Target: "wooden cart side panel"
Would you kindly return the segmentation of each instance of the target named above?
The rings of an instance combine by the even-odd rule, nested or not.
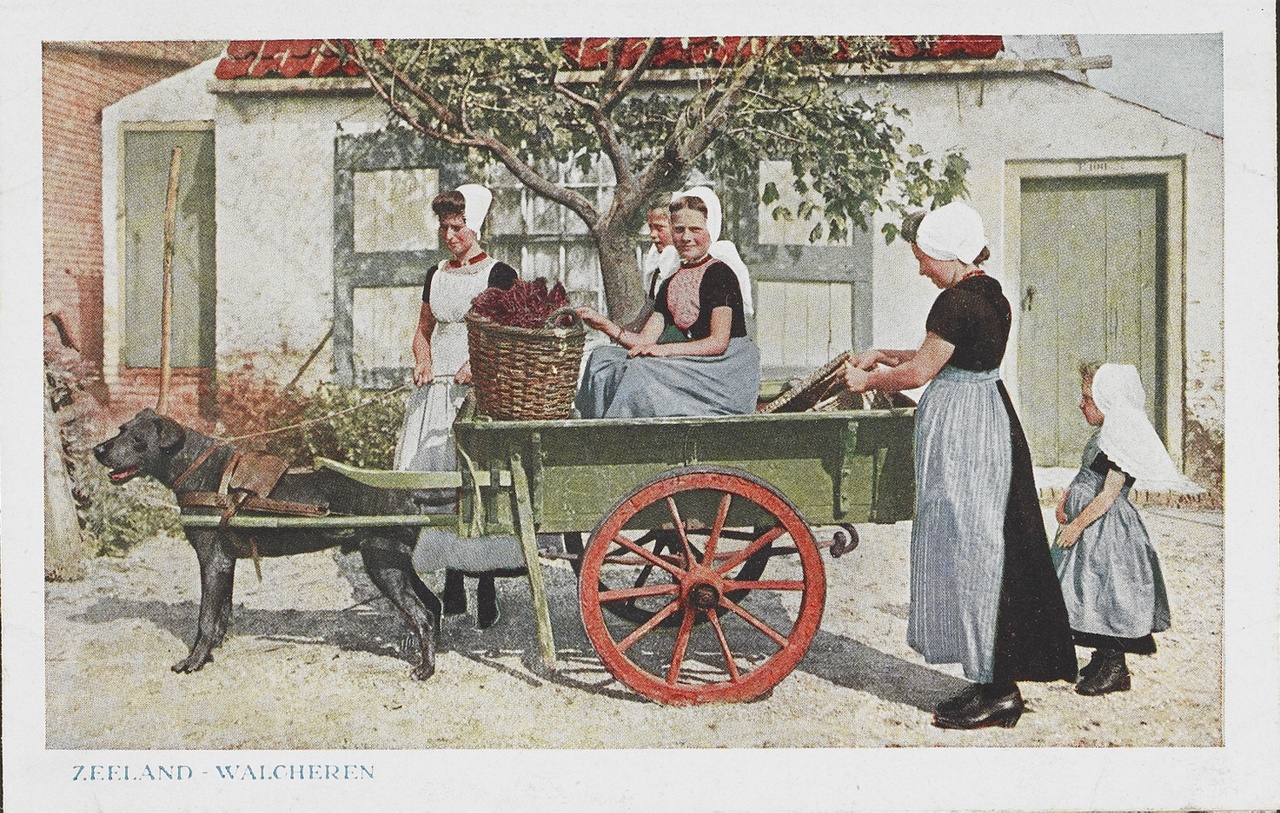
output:
[[[541,532],[590,531],[619,496],[675,467],[700,464],[737,468],[763,479],[787,495],[811,524],[899,521],[912,515],[914,492],[911,445],[913,421],[910,411],[820,413],[635,421],[494,422],[461,419],[455,426],[462,464],[493,473],[506,466],[513,448],[522,455],[532,484],[535,519]],[[513,527],[505,485],[481,487],[476,533],[510,532]],[[466,527],[474,511],[464,499],[462,525]],[[732,523],[751,525],[752,517],[735,513]],[[637,522],[649,522],[655,518],[638,517]]]

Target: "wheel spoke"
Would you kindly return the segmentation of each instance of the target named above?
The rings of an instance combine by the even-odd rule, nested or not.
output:
[[[719,505],[704,552],[703,561],[709,563],[713,562],[718,540],[723,531],[733,494],[726,492],[723,496]]]
[[[644,548],[619,533],[613,538],[615,543],[635,553],[644,559],[678,577],[685,575],[685,571],[666,561]]]
[[[784,534],[787,530],[779,523],[766,531],[744,548],[733,555],[717,566],[716,569],[719,574],[725,574],[763,548]]]
[[[741,617],[748,623],[770,638],[781,647],[785,647],[788,642],[788,638],[784,636],[731,600],[726,597],[721,597],[720,604]]]
[[[681,518],[673,497],[667,496],[666,501],[686,557],[685,562],[687,567],[692,567],[695,562],[688,538],[685,526]]]
[[[666,681],[668,685],[675,685],[677,681],[697,611],[691,606],[686,608],[676,639],[673,654]]]
[[[708,613],[708,616],[717,636],[726,662],[726,666],[730,677],[730,682],[737,682],[740,678],[739,672],[722,627],[719,620],[718,613]]]
[[[770,590],[803,591],[805,586],[803,580],[759,580],[749,581],[725,580],[726,591],[749,590]]]
[[[668,583],[624,589],[601,591],[598,596],[601,602],[625,601],[645,597],[676,594],[680,586],[673,583]]]
[[[664,620],[679,609],[678,601],[672,601],[656,613],[644,624],[634,630],[621,641],[617,645],[619,651],[625,653],[629,648],[659,625]]]

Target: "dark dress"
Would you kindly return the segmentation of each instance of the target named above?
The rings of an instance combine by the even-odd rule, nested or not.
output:
[[[932,535],[933,556],[917,575],[917,534],[913,528],[913,617],[919,592],[922,616],[930,615],[929,603],[964,617],[939,623],[936,618],[913,619],[913,644],[932,662],[961,661],[969,678],[986,682],[1075,680],[1076,663],[1068,617],[1050,553],[1034,480],[1029,447],[1009,396],[997,373],[1010,333],[1011,310],[998,281],[982,273],[969,276],[938,296],[925,324],[928,331],[956,346],[952,357],[921,400],[917,418],[917,522],[921,536]],[[1000,448],[997,481],[962,482],[967,461],[960,457],[958,474],[945,483],[921,481],[957,462],[945,460],[968,442],[964,436],[1001,424],[1000,408],[1007,419],[1007,454]],[[984,587],[982,559],[969,554],[983,555],[981,544],[967,549],[965,534],[963,516],[987,516],[1003,534],[1003,565],[998,583],[988,569]],[[961,642],[954,646],[929,640],[929,634]],[[952,504],[943,508],[920,503],[939,498]],[[952,404],[926,405],[931,394]],[[963,593],[960,600],[945,597],[947,590]],[[970,402],[975,405],[972,415],[964,413]],[[941,515],[931,530],[927,525]],[[930,659],[930,647],[939,657]]]

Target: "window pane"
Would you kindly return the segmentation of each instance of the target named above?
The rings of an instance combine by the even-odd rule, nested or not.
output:
[[[529,231],[534,234],[559,234],[561,230],[561,206],[530,192],[528,197],[532,210],[532,220]]]
[[[595,290],[602,287],[598,256],[597,252],[593,244],[574,243],[569,246],[566,253],[566,288],[570,290]]]
[[[531,245],[526,248],[524,263],[524,267],[520,269],[522,278],[528,280],[540,277],[546,278],[550,286],[560,279],[559,266],[560,266],[559,245]]]
[[[495,189],[493,201],[483,229],[485,235],[520,235],[525,233],[525,226],[520,208],[521,202],[521,192],[517,189]]]
[[[421,302],[421,288],[416,286],[387,288],[370,288],[358,287],[354,289],[352,319],[353,334],[352,345],[353,362],[357,376],[374,370],[392,368],[408,368],[413,366],[412,341]]]
[[[438,248],[437,224],[429,206],[438,192],[438,169],[421,168],[359,172],[354,174],[354,218],[353,227],[354,249],[358,252],[384,252],[434,250]]]

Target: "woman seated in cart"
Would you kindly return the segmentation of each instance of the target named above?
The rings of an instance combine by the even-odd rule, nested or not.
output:
[[[759,351],[746,332],[746,317],[752,313],[749,273],[731,241],[718,241],[721,222],[721,203],[711,189],[696,187],[674,195],[670,205],[672,238],[680,260],[677,267],[661,268],[654,312],[638,333],[626,329],[588,307],[578,309],[585,323],[603,332],[617,344],[597,348],[590,356],[575,403],[582,418],[616,418],[725,415],[753,413],[760,384]]]

